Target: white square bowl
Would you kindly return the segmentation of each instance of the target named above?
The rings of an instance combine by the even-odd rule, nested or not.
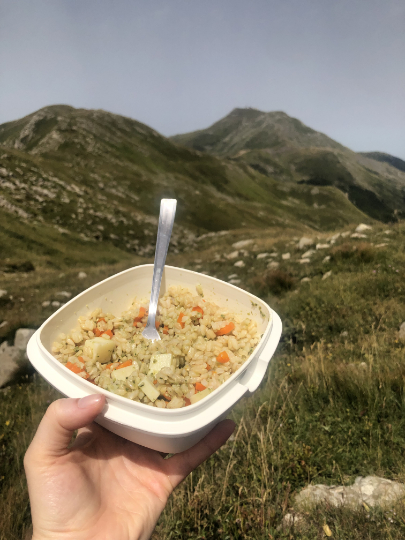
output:
[[[107,405],[96,421],[108,430],[136,443],[162,452],[177,453],[187,449],[204,437],[220,420],[224,419],[239,400],[245,395],[249,395],[255,391],[264,377],[268,364],[276,349],[281,335],[282,325],[279,316],[262,300],[230,284],[205,275],[184,269],[166,266],[162,277],[161,296],[173,285],[181,285],[193,290],[199,282],[204,289],[204,298],[243,316],[249,316],[257,322],[261,340],[245,363],[223,384],[204,399],[192,405],[179,409],[161,409],[130,400],[94,385],[70,371],[52,356],[51,346],[61,332],[68,334],[76,326],[78,317],[100,307],[105,311],[118,315],[127,310],[135,297],[140,301],[149,301],[153,269],[152,264],[135,267],[115,275],[91,287],[71,300],[51,316],[32,337],[27,348],[28,357],[35,368],[51,385],[68,397],[79,398],[96,393],[104,394],[107,399]]]

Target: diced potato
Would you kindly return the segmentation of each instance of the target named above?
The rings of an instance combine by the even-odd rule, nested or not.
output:
[[[158,390],[152,385],[146,377],[144,379],[139,382],[138,386],[145,395],[153,402],[158,398],[160,394]],[[121,368],[124,369],[126,368]]]
[[[162,368],[167,367],[171,367],[172,361],[172,354],[164,354],[156,353],[152,355],[150,360],[148,376],[154,377]]]
[[[191,404],[193,404],[199,401],[210,394],[211,393],[211,389],[207,388],[206,389],[191,396],[190,400]]]
[[[123,381],[132,374],[135,370],[134,366],[128,366],[126,367],[117,369],[112,371],[111,376],[113,380]]]
[[[105,339],[101,337],[96,337],[92,339],[85,341],[85,347],[88,347],[90,354],[89,355],[94,364],[96,362],[105,363],[109,362],[112,354],[116,347],[116,345],[113,341]]]

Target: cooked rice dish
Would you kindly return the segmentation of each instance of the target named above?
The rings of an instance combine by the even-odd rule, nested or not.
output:
[[[250,318],[243,318],[225,308],[204,300],[201,285],[196,285],[197,295],[193,295],[189,289],[173,285],[159,300],[156,324],[161,340],[153,342],[142,337],[142,332],[147,322],[147,305],[134,301],[129,310],[118,316],[97,309],[88,315],[79,317],[78,326],[67,335],[61,334],[51,349],[55,358],[73,372],[100,387],[121,396],[150,406],[173,409],[190,405],[205,397],[228,379],[250,356],[260,339],[256,322]]]

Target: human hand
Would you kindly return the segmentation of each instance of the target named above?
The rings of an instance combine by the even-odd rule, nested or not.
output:
[[[54,402],[48,409],[26,454],[24,462],[28,483],[33,525],[33,540],[59,539],[68,540],[136,540],[149,538],[172,491],[186,476],[224,444],[234,430],[234,423],[229,420],[222,421],[202,440],[190,449],[165,460],[160,453],[130,442],[111,433],[92,422],[104,407],[105,397],[96,393],[81,399],[62,399]],[[80,431],[72,446],[68,447],[76,428]]]

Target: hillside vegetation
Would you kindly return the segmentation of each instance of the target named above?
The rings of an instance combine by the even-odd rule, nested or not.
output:
[[[341,190],[356,207],[374,219],[389,222],[405,215],[405,173],[398,158],[379,153],[358,154],[282,112],[271,112],[267,113],[254,109],[234,109],[230,114],[206,129],[173,137],[172,140],[182,145],[207,153],[227,158],[237,163],[245,163],[263,174],[282,182],[293,182],[321,186],[333,186]]]

